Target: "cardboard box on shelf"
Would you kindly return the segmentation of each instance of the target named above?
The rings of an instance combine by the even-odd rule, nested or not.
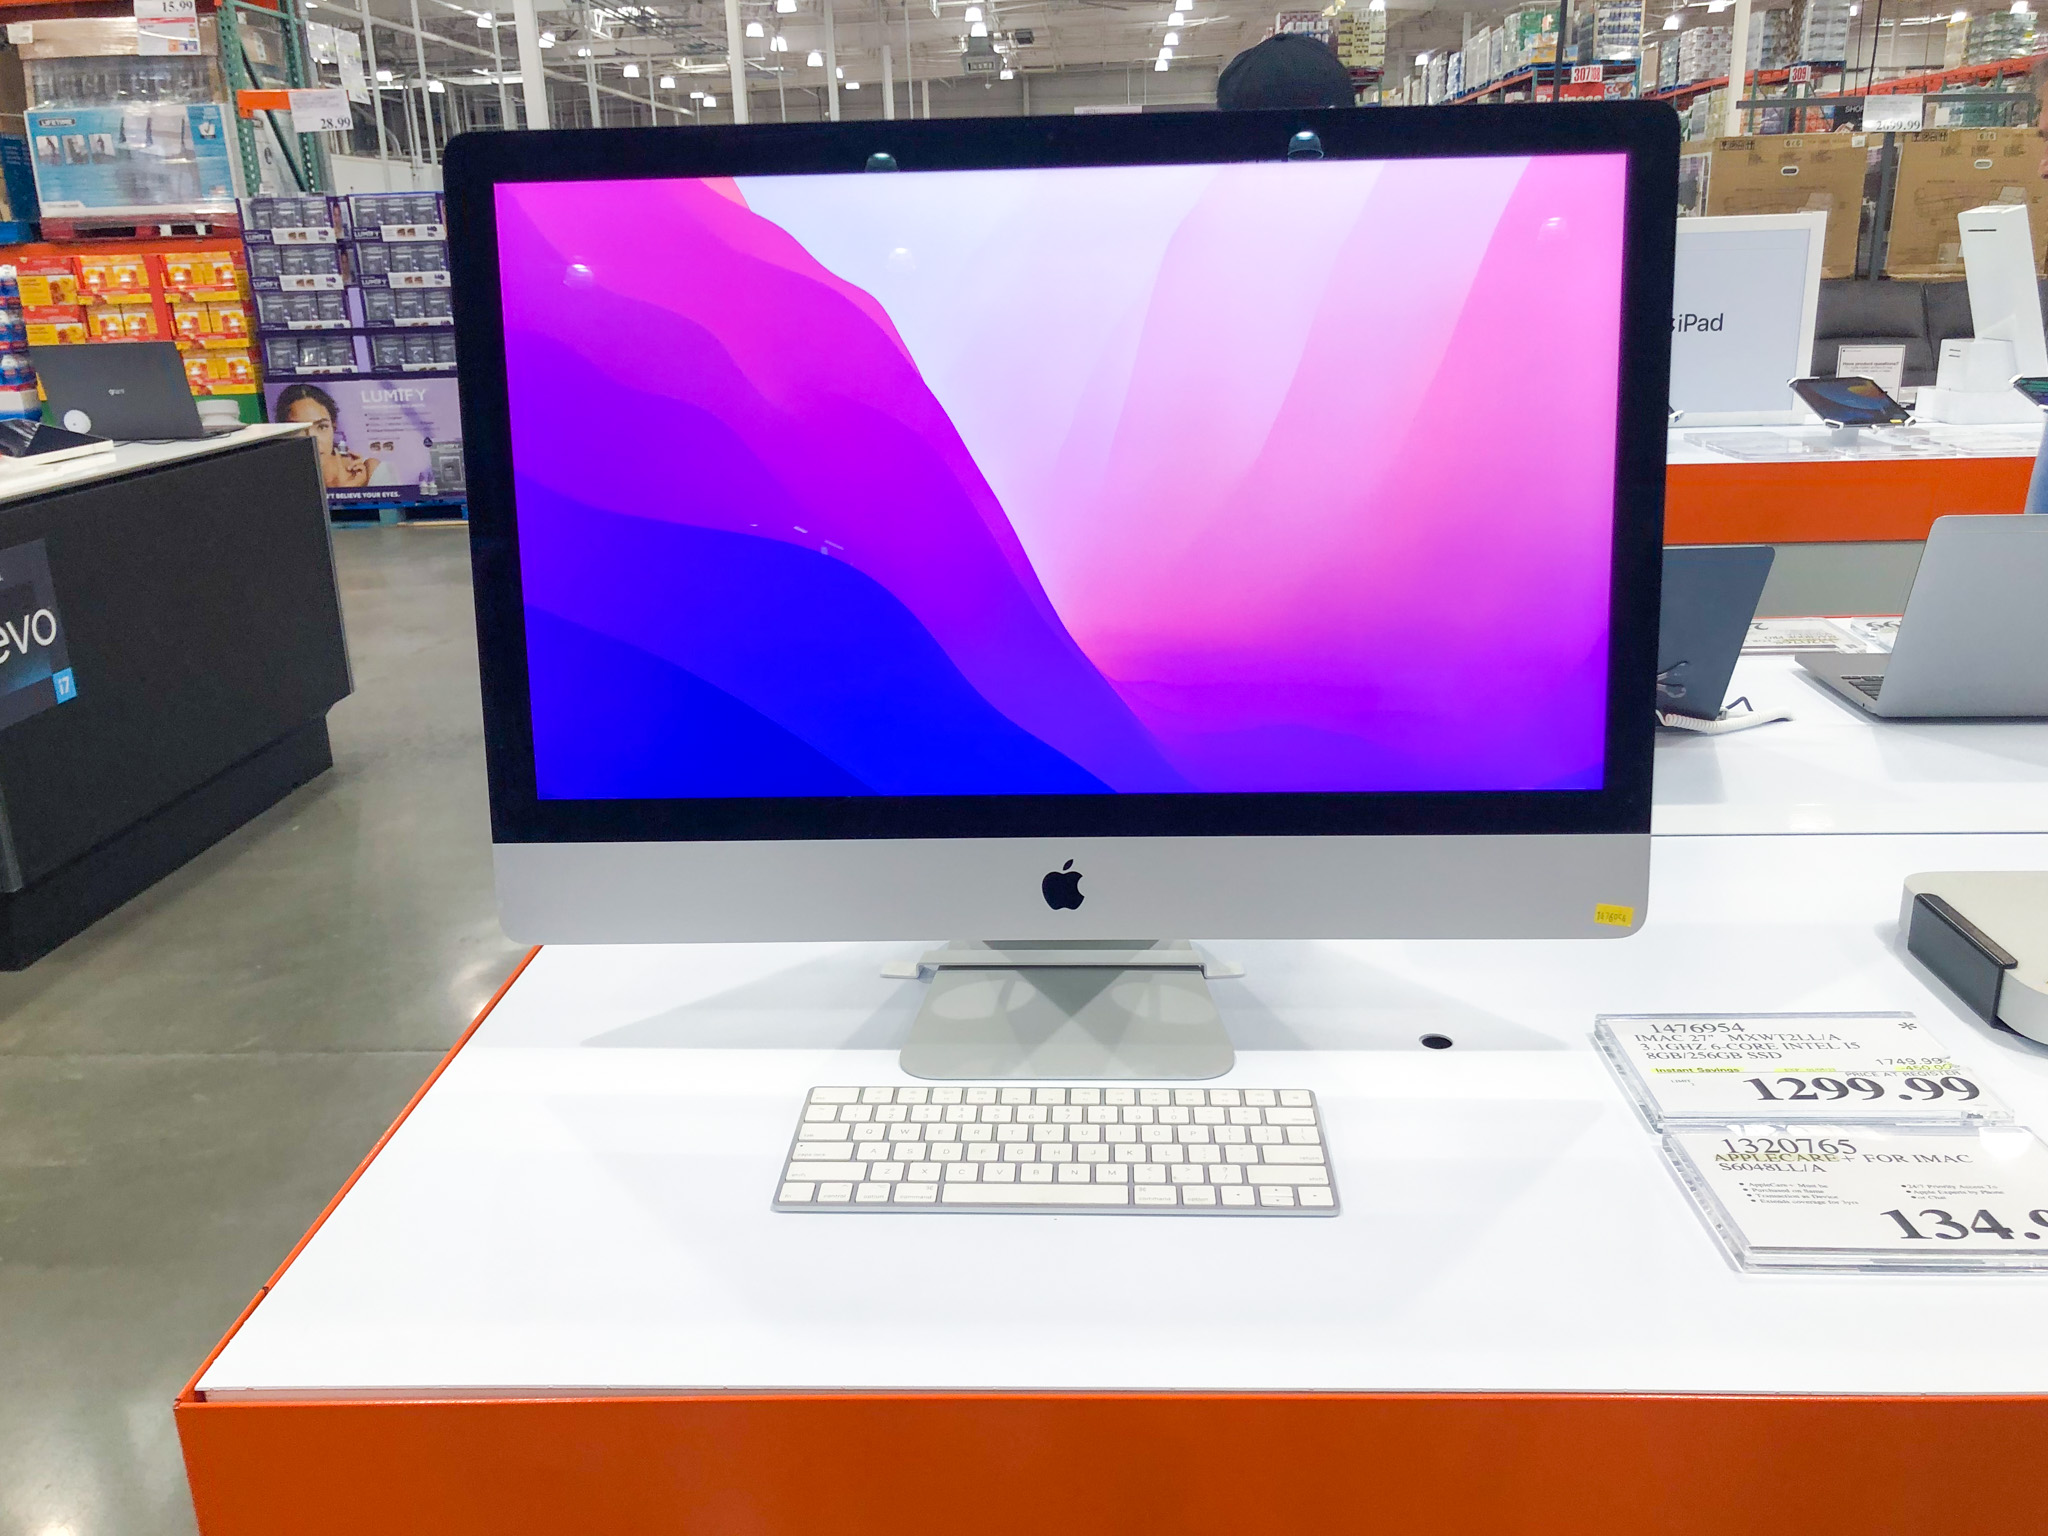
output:
[[[1863,134],[1795,134],[1714,139],[1708,152],[1704,211],[1709,215],[1771,214],[1821,210],[1828,215],[1822,271],[1827,278],[1854,276],[1865,181],[1871,152]]]
[[[2037,272],[2044,270],[2044,242],[2048,240],[2048,188],[2040,175],[2042,143],[2032,128],[1932,130],[1901,136],[1897,179],[1886,252],[1885,273],[1900,278],[1960,278],[1963,274],[1958,216],[1969,208],[2005,201],[2029,206]]]

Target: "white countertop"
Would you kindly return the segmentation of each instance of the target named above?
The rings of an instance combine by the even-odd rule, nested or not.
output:
[[[1856,709],[1811,679],[1790,656],[1759,655],[1740,660],[1727,696],[1746,696],[1760,711],[1789,710],[1794,718],[1719,737],[1660,730],[1655,759],[1653,831],[1666,835],[1738,835],[1784,833],[2048,832],[2048,721],[1884,721]]]
[[[1681,424],[1668,429],[1667,463],[1671,465],[1724,465],[1742,463],[1889,461],[1931,457],[2004,458],[2035,458],[2044,433],[2040,423],[1981,425],[1916,424],[1908,429],[1865,429],[1853,452],[1845,452],[1827,427],[1815,420],[1799,425],[1715,426]],[[1758,443],[1766,436],[1783,440],[1778,452],[1734,451],[1734,445],[1745,439]],[[1716,443],[1728,445],[1729,451],[1717,451]]]
[[[919,945],[549,948],[538,957],[203,1376],[206,1396],[455,1395],[684,1389],[1274,1389],[1958,1393],[2039,1392],[2048,1382],[2048,1276],[1741,1276],[1726,1264],[1586,1038],[1599,1011],[1911,1009],[2030,1123],[2048,1128],[2048,1052],[1959,1015],[1892,948],[1902,879],[1928,869],[2048,867],[2048,836],[1658,838],[1647,930],[1624,943],[1219,943],[1248,973],[1215,992],[1241,1056],[1229,1083],[1312,1088],[1320,1095],[1343,1212],[1331,1220],[772,1213],[769,1204],[804,1091],[815,1084],[899,1082],[894,1056],[920,994],[878,970]],[[1450,1051],[1422,1050],[1423,1031],[1452,1035]]]
[[[272,438],[302,433],[309,429],[302,423],[248,425],[237,432],[188,441],[119,443],[112,451],[45,465],[34,460],[0,460],[0,504],[120,476],[128,473],[230,451]]]

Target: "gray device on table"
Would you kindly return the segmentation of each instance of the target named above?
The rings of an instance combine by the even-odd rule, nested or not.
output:
[[[1767,545],[1671,547],[1664,550],[1657,669],[1657,707],[1660,712],[1710,720],[1719,717],[1732,674],[1774,560],[1774,549]]]
[[[1800,653],[1798,664],[1856,707],[1883,718],[2016,718],[2048,716],[2048,601],[2048,518],[2001,514],[1944,516],[1933,522],[1890,656],[1826,652]]]
[[[197,440],[213,434],[203,424],[177,347],[171,342],[123,342],[30,347],[30,356],[56,424],[69,430],[115,440]]]

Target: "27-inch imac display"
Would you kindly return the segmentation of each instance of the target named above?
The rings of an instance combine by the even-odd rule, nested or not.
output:
[[[537,791],[542,800],[1600,789],[1605,741],[1626,157],[1581,155],[504,184],[495,193]]]

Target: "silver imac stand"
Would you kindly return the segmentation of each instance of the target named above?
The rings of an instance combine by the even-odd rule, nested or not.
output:
[[[1187,941],[958,942],[891,969],[889,975],[929,977],[928,989],[899,1058],[905,1073],[925,1079],[1118,1079],[1193,1080],[1221,1076],[1234,1064],[1234,1052],[1209,990],[1209,978],[1242,975],[1236,967],[1208,960]]]

